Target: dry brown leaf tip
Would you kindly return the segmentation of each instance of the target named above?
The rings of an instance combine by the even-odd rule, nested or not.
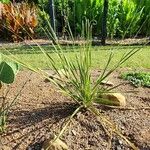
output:
[[[62,140],[58,139],[57,138],[54,142],[54,139],[49,138],[51,139],[46,140],[43,145],[42,150],[69,150],[68,145],[67,147],[66,142],[65,144]]]

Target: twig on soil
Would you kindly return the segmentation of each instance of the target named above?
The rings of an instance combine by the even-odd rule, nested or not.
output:
[[[150,107],[142,107],[138,108],[130,107],[125,107],[113,106],[105,105],[104,107],[110,108],[113,109],[126,110],[150,110]]]
[[[100,122],[103,129],[108,136],[110,138],[111,138],[111,134],[109,132],[107,128],[106,130],[106,123],[105,125],[103,121],[102,123],[99,117],[97,117],[97,120]]]
[[[127,142],[130,146],[130,148],[131,146],[133,150],[139,150],[136,146],[125,137],[117,128],[117,127],[113,121],[113,123],[109,120],[105,117],[107,116],[103,116],[99,111],[99,110],[94,107],[90,107],[88,110],[98,117],[99,117],[99,121],[103,121],[103,122],[107,123],[111,130],[111,131],[115,133],[119,136],[126,141],[126,144]]]
[[[83,108],[82,104],[81,106],[77,108],[69,118],[67,122],[58,135],[58,137],[57,135],[55,139],[54,137],[53,143],[54,142],[58,139],[59,139],[66,129],[67,127],[70,123],[73,118],[79,111],[79,110]]]
[[[113,131],[111,129],[110,134],[110,138],[108,142],[108,150],[111,150],[112,144],[112,139]]]

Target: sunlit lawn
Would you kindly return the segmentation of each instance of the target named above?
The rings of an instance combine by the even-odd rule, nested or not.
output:
[[[95,68],[100,68],[102,69],[105,65],[108,59],[110,52],[112,52],[114,53],[114,57],[110,66],[114,65],[121,57],[123,54],[130,50],[140,48],[140,51],[137,53],[131,58],[121,66],[121,67],[140,68],[150,68],[150,46],[143,46],[145,47],[139,46],[104,46],[106,47],[98,46],[94,46],[96,47],[92,47],[92,67]],[[29,47],[24,47],[26,46],[22,47],[12,48],[8,48],[6,49],[10,51],[9,52],[13,53],[14,56],[18,58],[25,63],[27,63],[35,67],[43,68],[44,69],[48,69],[49,67],[48,62],[45,56],[38,47],[35,46],[31,48]],[[62,48],[65,52],[65,53],[70,59],[75,60],[75,55],[78,54],[79,54],[79,49],[82,47],[71,47],[73,46],[67,47],[66,46]],[[60,63],[56,56],[53,52],[54,48],[51,46],[42,46],[42,49],[51,54],[55,60],[56,63],[61,67]],[[0,47],[0,51],[5,54],[5,50],[1,48]]]

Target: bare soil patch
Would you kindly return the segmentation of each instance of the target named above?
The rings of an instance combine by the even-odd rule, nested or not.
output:
[[[51,45],[52,43],[52,41],[48,39],[44,38],[42,40],[42,38],[40,39],[25,40],[21,42],[16,43],[18,42],[14,42],[2,41],[0,39],[0,47],[4,47],[7,48],[11,47],[11,48],[15,47],[14,48],[18,46],[29,46],[46,45]],[[150,44],[150,40],[147,36],[146,38],[135,38],[119,39],[107,39],[106,43],[108,43],[105,45],[117,45],[124,46],[128,45],[126,46],[139,45],[143,45],[147,44],[146,45]],[[68,40],[63,39],[60,37],[58,41],[59,44],[64,45],[81,45],[86,43],[86,41],[81,39],[78,39],[74,41],[67,39]],[[97,38],[94,38],[92,41],[92,45],[101,45],[101,40]]]
[[[17,102],[10,111],[8,121],[7,128],[6,132],[1,135],[0,140],[0,150],[7,146],[8,150],[40,150],[44,140],[49,138],[50,136],[59,132],[66,118],[76,109],[77,105],[67,97],[63,96],[53,85],[48,82],[44,82],[44,79],[39,77],[39,75],[35,73],[31,73],[30,71],[21,71],[17,76],[15,83],[11,87],[11,91],[9,95],[10,101],[15,95],[27,78],[30,78],[30,80],[26,85]],[[77,115],[73,120],[68,129],[63,136],[62,139],[69,146],[70,150],[108,150],[108,138],[105,133],[102,127],[93,115],[87,111],[83,111]],[[102,113],[106,114],[115,122],[122,131],[123,134],[137,146],[138,146],[140,150],[150,150],[150,110],[143,109],[137,110],[123,110],[107,108],[97,107],[102,110]],[[123,92],[126,97],[127,101],[127,107],[141,108],[142,107],[150,107],[150,88],[136,88],[132,86],[126,81],[119,78],[120,70],[119,70],[110,77],[110,81],[116,84],[125,83],[119,87],[119,91]],[[124,142],[115,135],[112,140],[112,150],[125,150],[130,149]],[[97,76],[99,72],[97,71],[93,71],[93,77]],[[135,92],[127,93],[129,91],[137,91]]]

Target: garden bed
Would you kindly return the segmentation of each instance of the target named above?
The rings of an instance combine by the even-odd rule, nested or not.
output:
[[[37,44],[40,45],[52,45],[52,41],[48,39],[44,38],[42,39],[25,40],[24,41],[16,43],[4,41],[3,42],[0,38],[0,47],[7,48],[12,47],[10,48],[14,47],[15,48],[21,46],[37,46]],[[150,41],[149,38],[129,38],[121,40],[119,39],[113,39],[115,40],[108,39],[106,43],[108,43],[105,45],[117,45],[124,46],[145,45],[143,44],[148,45]],[[64,45],[81,45],[85,43],[87,41],[82,40],[78,39],[80,40],[75,40],[74,42],[71,40],[64,40],[60,38],[58,42],[59,44]],[[92,45],[101,45],[101,40],[96,38],[94,38],[92,43],[94,44]]]
[[[1,141],[0,150],[2,145],[5,150],[7,145],[7,148],[11,150],[40,150],[44,140],[49,138],[51,135],[56,134],[60,131],[65,120],[76,108],[76,104],[68,98],[64,96],[52,85],[48,82],[46,82],[35,73],[31,73],[30,71],[21,71],[18,75],[15,82],[11,87],[11,91],[9,95],[10,101],[16,94],[26,80],[26,79],[30,78],[29,82],[27,83],[18,100],[16,104],[12,109],[9,115],[7,128],[6,132],[1,135]],[[123,94],[125,95],[127,100],[127,104],[126,109],[115,109],[103,107],[98,106],[99,110],[101,107],[103,113],[109,116],[118,126],[122,131],[123,135],[124,135],[137,146],[141,150],[150,150],[150,110],[146,109],[133,110],[127,109],[130,107],[137,108],[146,107],[150,107],[150,88],[141,88],[143,87],[136,88],[132,86],[126,81],[119,78],[121,70],[117,70],[110,78],[110,81],[116,85],[120,83],[125,83],[118,88],[120,92],[127,92]],[[87,112],[78,113],[61,139],[69,146],[70,150],[108,150],[108,138],[105,132],[100,124],[93,115]],[[124,141],[115,136],[112,139],[112,149],[119,150],[125,150],[130,149],[124,142]],[[99,72],[95,70],[93,73],[93,77],[97,76]]]

